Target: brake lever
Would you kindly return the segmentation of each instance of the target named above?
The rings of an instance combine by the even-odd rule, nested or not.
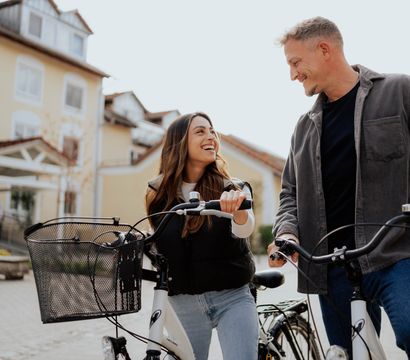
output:
[[[273,253],[269,256],[271,260],[275,261],[278,260],[286,260],[282,254],[278,252],[275,252]]]
[[[223,212],[219,210],[211,209],[204,209],[204,207],[202,207],[198,206],[198,208],[188,209],[180,209],[175,212],[179,215],[190,215],[195,216],[206,215],[210,215],[225,218],[232,220],[233,218],[233,214]]]
[[[232,220],[233,220],[233,214],[224,212],[218,210],[210,209],[206,209],[201,211],[201,213],[204,215],[211,215],[219,217],[226,218]]]

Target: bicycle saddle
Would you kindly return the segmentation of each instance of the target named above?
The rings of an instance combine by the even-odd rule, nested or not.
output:
[[[259,271],[261,272],[256,272],[253,277],[252,282],[255,286],[263,286],[269,288],[274,288],[278,287],[284,283],[285,279],[285,278],[282,272],[278,270],[268,269],[269,270]]]

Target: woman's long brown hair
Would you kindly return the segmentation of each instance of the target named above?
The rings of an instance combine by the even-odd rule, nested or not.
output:
[[[163,176],[162,181],[157,191],[149,190],[146,197],[146,203],[147,213],[150,215],[155,212],[169,210],[176,202],[180,202],[178,195],[185,173],[185,167],[188,156],[188,131],[193,119],[198,116],[205,118],[213,128],[213,125],[209,116],[203,113],[193,113],[180,116],[172,122],[167,131],[164,142],[161,157],[159,174]],[[219,199],[224,187],[224,179],[230,179],[226,166],[226,163],[221,156],[217,153],[216,160],[207,166],[203,175],[196,185],[195,190],[201,194],[201,199],[206,201],[215,199]],[[200,227],[204,224],[205,217],[199,216],[195,217],[188,217],[182,236],[198,231]],[[151,217],[151,225],[154,225]],[[209,218],[207,223],[211,224]],[[219,136],[217,140],[219,144]]]

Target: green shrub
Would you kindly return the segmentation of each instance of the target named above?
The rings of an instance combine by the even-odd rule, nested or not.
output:
[[[260,248],[261,248],[260,253],[266,253],[266,250],[269,244],[271,244],[273,239],[272,232],[272,225],[260,225],[258,228]]]

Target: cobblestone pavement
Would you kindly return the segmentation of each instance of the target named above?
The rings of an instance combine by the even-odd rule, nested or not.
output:
[[[33,274],[30,272],[23,280],[7,281],[0,279],[0,360],[84,360],[102,360],[101,344],[101,337],[105,335],[114,336],[114,327],[104,319],[68,322],[42,325],[40,318],[40,313]],[[138,313],[119,317],[119,319],[125,326],[142,335],[146,335],[152,300],[152,285],[143,282],[142,310]],[[284,269],[286,277],[286,283],[279,289],[266,291],[259,296],[260,302],[277,301],[288,298],[301,298],[301,294],[295,292],[295,283],[296,271],[287,264]],[[395,348],[395,342],[389,323],[385,319],[382,331],[383,342],[389,360],[397,360],[406,359],[405,354]],[[142,359],[144,355],[144,345],[140,342],[133,340],[127,334],[128,348],[132,359]],[[212,341],[209,360],[221,360],[222,357],[216,334]],[[323,334],[323,327],[319,314],[317,302],[313,297],[313,307],[319,327],[319,334]],[[266,258],[258,260],[257,266],[260,270],[266,268]],[[327,346],[325,340],[323,346]]]

